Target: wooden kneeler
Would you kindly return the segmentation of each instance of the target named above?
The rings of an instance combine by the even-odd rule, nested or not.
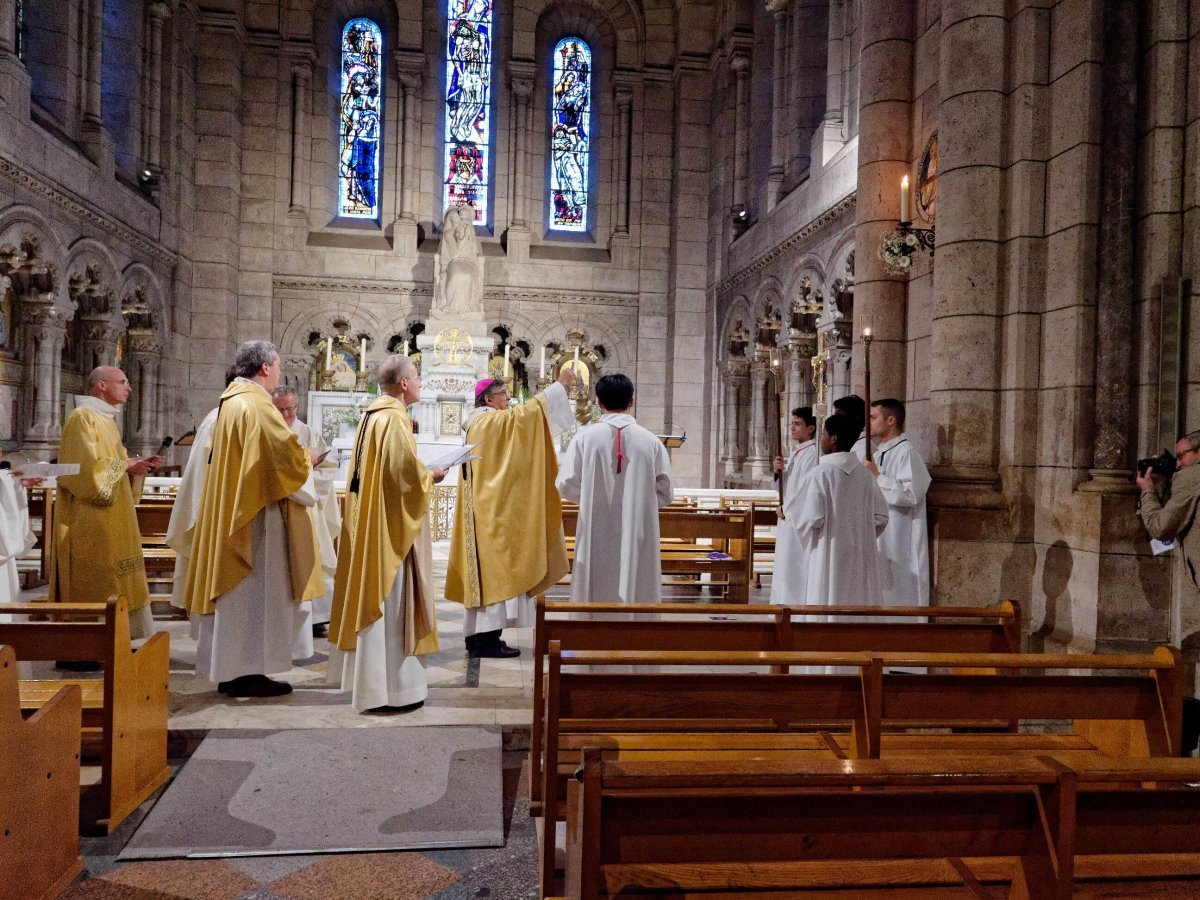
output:
[[[78,835],[81,699],[80,688],[72,683],[60,688],[32,717],[25,721],[20,710],[16,657],[11,646],[0,646],[0,898],[16,900],[48,900],[57,896],[82,872]]]

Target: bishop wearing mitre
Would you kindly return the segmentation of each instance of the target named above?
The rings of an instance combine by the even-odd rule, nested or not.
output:
[[[79,464],[79,474],[58,477],[54,524],[55,561],[50,574],[49,596],[52,602],[104,602],[112,595],[123,595],[128,601],[130,635],[134,638],[149,637],[153,629],[143,555],[135,505],[140,498],[143,478],[161,461],[161,457],[129,458],[114,419],[132,391],[124,372],[113,366],[100,366],[89,374],[86,384],[87,395],[78,398],[76,407],[64,422],[58,458],[61,464]]]
[[[577,381],[574,369],[564,365],[557,381],[530,401],[509,409],[510,396],[503,380],[481,379],[475,386],[476,407],[467,423],[466,441],[479,458],[465,463],[459,482],[445,593],[447,599],[465,605],[464,636],[469,656],[503,658],[519,656],[520,650],[503,643],[500,631],[506,627],[527,627],[533,624],[532,597],[559,581],[568,571],[560,497],[554,485],[558,469],[552,436],[570,427],[573,420],[566,390]]]
[[[195,671],[217,683],[218,690],[233,697],[267,697],[291,693],[291,685],[266,676],[291,669],[291,649],[299,628],[308,628],[307,615],[297,605],[323,593],[315,537],[307,508],[317,502],[311,475],[312,459],[275,407],[270,396],[280,378],[280,357],[273,343],[252,340],[239,347],[234,362],[235,379],[221,396],[201,500],[196,519],[186,590],[188,611],[200,620]]]
[[[329,679],[352,693],[352,703],[358,712],[387,709],[410,711],[422,706],[427,694],[427,680],[420,656],[438,651],[432,575],[431,541],[427,518],[434,485],[446,476],[439,467],[427,468],[419,459],[407,406],[420,400],[420,382],[414,362],[405,355],[391,355],[381,363],[377,376],[382,395],[367,408],[357,430],[345,503],[329,631],[330,648]]]

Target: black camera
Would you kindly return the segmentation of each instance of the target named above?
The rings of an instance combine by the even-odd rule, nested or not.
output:
[[[1176,456],[1165,450],[1157,456],[1138,460],[1136,465],[1139,475],[1145,476],[1147,472],[1169,479],[1176,472]]]

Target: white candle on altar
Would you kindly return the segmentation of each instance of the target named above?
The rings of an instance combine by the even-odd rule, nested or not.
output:
[[[402,351],[403,355],[408,356],[409,354],[409,342],[406,338],[403,343],[403,349]]]
[[[360,362],[365,361],[367,349],[367,340],[365,337],[361,339]]]
[[[509,356],[509,345],[505,344],[503,345],[504,361],[504,366],[503,373],[506,378],[511,375],[511,362]]]
[[[540,379],[544,379],[546,375],[546,347],[542,346],[540,349],[540,368],[539,375]]]
[[[325,369],[329,371],[332,367],[331,362],[332,338],[327,338],[326,343],[325,365]]]
[[[910,213],[910,195],[909,178],[907,174],[903,176],[901,183],[900,204],[900,220],[903,222],[911,222]]]
[[[574,362],[577,369],[579,361],[580,350],[577,344],[574,349]]]

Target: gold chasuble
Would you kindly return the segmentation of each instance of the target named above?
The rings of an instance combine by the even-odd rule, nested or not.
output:
[[[185,599],[190,613],[209,616],[215,612],[214,601],[244,580],[253,568],[252,523],[257,514],[272,503],[281,503],[288,540],[292,598],[298,603],[324,594],[313,526],[306,507],[287,498],[306,482],[312,460],[274,405],[267,391],[252,381],[237,379],[223,393],[212,439],[212,448],[195,526]]]
[[[80,465],[80,474],[57,478],[54,530],[55,563],[51,570],[49,596],[53,602],[103,602],[113,594],[126,596],[131,613],[144,607],[150,602],[135,506],[144,479],[126,474],[127,455],[114,420],[116,408],[96,398],[83,396],[64,424],[59,453],[60,463]]]
[[[432,581],[432,557],[427,515],[432,496],[433,476],[418,457],[410,417],[401,400],[383,395],[371,404],[359,425],[352,455],[351,479],[346,493],[329,632],[330,639],[341,651],[357,651],[358,634],[382,617],[384,600],[392,591],[398,573],[404,565],[403,653],[406,657],[436,652],[438,647]]]
[[[548,417],[548,398],[541,393],[532,400],[508,410],[478,411],[468,426],[466,442],[477,446],[473,452],[481,457],[466,464],[464,477],[459,478],[455,518],[446,585],[446,597],[471,609],[494,604],[525,594],[537,594],[559,581],[568,571],[560,497],[554,485],[558,469]]]

